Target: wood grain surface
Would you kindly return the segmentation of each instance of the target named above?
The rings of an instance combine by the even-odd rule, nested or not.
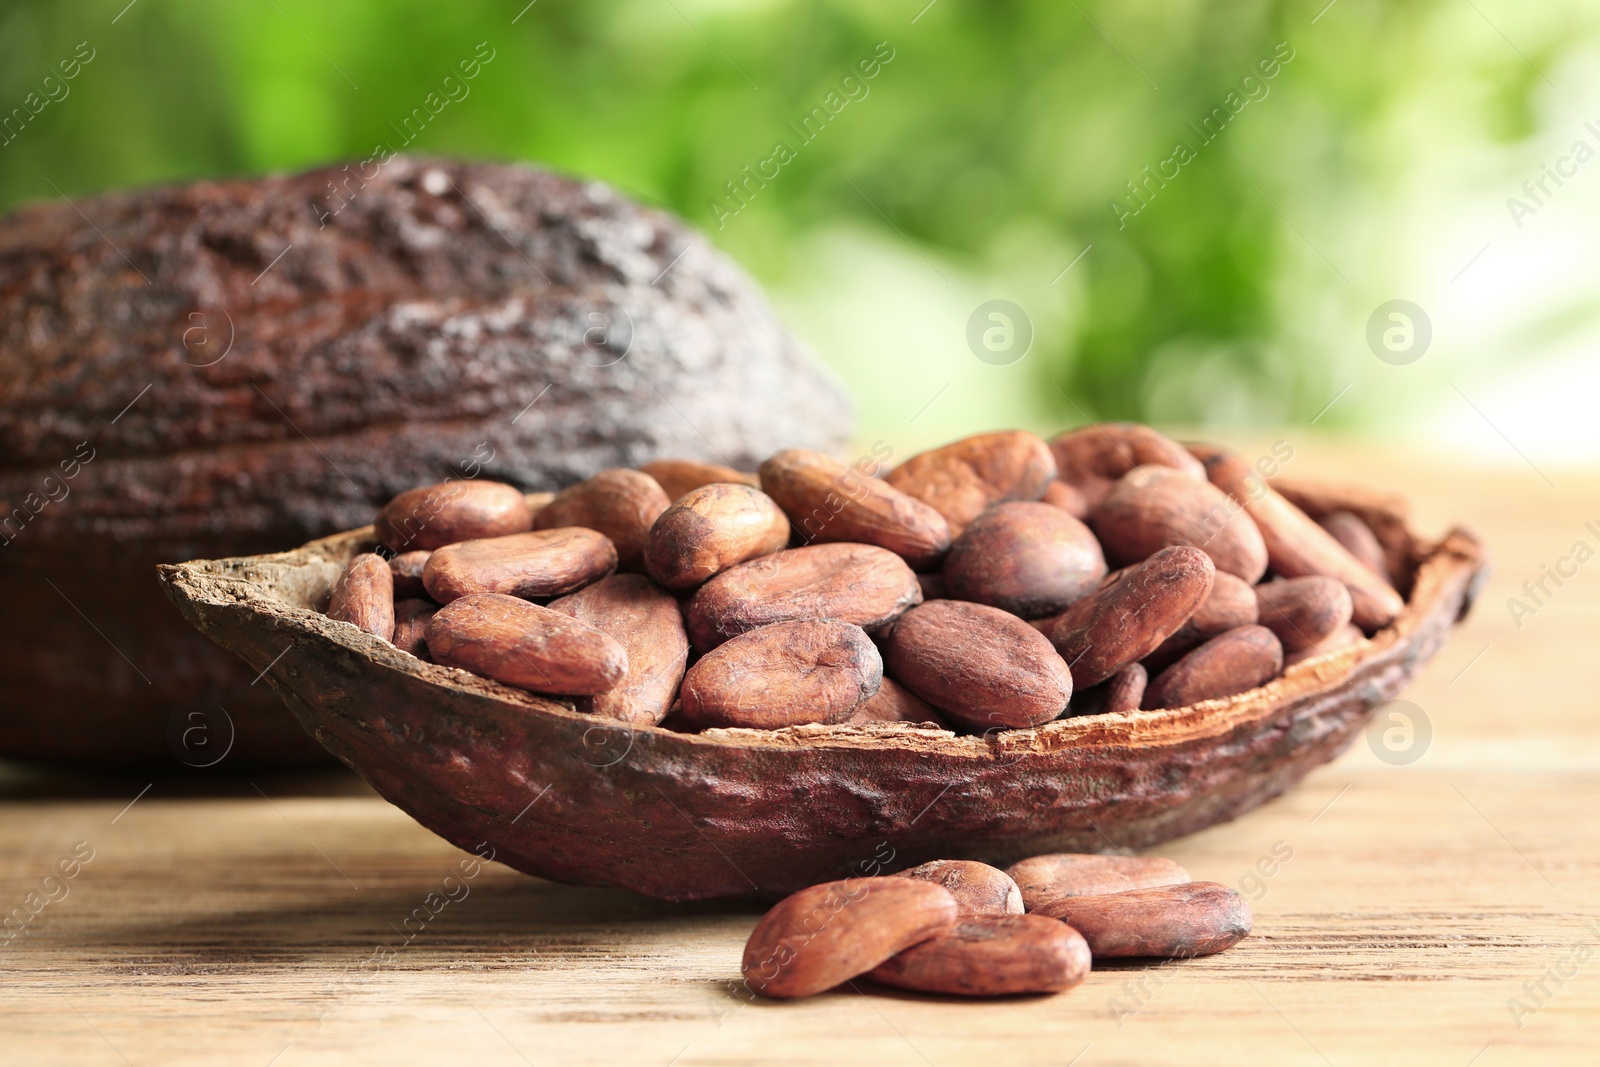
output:
[[[1437,1064],[1453,1067],[1600,1062],[1600,654],[1600,559],[1586,563],[1517,621],[1506,601],[1583,541],[1600,551],[1600,473],[1515,465],[1481,470],[1407,448],[1341,444],[1296,433],[1294,467],[1405,491],[1424,530],[1463,520],[1487,540],[1499,566],[1474,615],[1406,697],[1432,727],[1394,762],[1380,728],[1279,802],[1159,850],[1201,877],[1238,886],[1254,902],[1256,932],[1230,953],[1182,963],[1101,965],[1078,990],[1051,997],[976,1003],[888,991],[861,982],[804,1002],[748,1003],[732,991],[755,909],[655,903],[623,892],[564,888],[483,863],[433,837],[349,777],[224,777],[225,763],[197,780],[94,780],[8,767],[0,783],[0,910],[38,908],[0,947],[6,994],[0,1063],[11,1064],[571,1064],[689,1065],[873,1063],[918,1065]]]

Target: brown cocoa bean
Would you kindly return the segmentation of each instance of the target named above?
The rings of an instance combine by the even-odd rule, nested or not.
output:
[[[432,553],[427,550],[417,550],[396,555],[388,561],[392,573],[395,600],[426,597],[427,593],[423,582],[423,573],[427,560]]]
[[[1303,511],[1274,490],[1247,460],[1232,453],[1218,452],[1205,461],[1209,479],[1242,506],[1253,519],[1266,544],[1270,566],[1278,577],[1288,578],[1324,575],[1337,578],[1349,587],[1352,596],[1354,622],[1367,631],[1389,625],[1405,606],[1395,589],[1354,556]]]
[[[731,467],[682,459],[660,459],[641,465],[638,469],[656,480],[670,500],[675,502],[690,491],[705,485],[720,483],[728,483],[754,486],[758,484],[755,478]]]
[[[564,595],[591,583],[615,570],[617,553],[608,538],[592,529],[564,527],[456,543],[433,551],[423,570],[424,586],[431,597],[443,605],[465,595],[485,593],[505,594],[526,599]]]
[[[435,549],[462,541],[496,537],[530,530],[533,514],[521,490],[500,482],[455,480],[411,489],[396,495],[379,513],[374,523],[377,539],[396,554],[421,549]]]
[[[819,993],[865,973],[905,949],[955,925],[958,912],[956,902],[943,887],[927,881],[886,877],[851,879],[815,885],[791,895],[770,910],[755,927],[744,949],[741,969],[747,988],[758,994],[776,998],[802,997]]]
[[[1108,569],[1099,544],[1087,526],[1060,509],[1041,502],[1009,502],[992,505],[973,520],[951,546],[941,573],[950,598],[993,605],[1025,619],[1057,613],[1098,586]]]
[[[1282,671],[1283,649],[1277,637],[1266,626],[1250,625],[1229,630],[1207,641],[1164,670],[1150,683],[1145,696],[1144,706],[1152,709],[1180,707],[1242,693],[1266,683]]]
[[[1049,484],[1041,498],[1042,502],[1061,509],[1079,520],[1086,520],[1091,510],[1088,499],[1077,487],[1058,479]]]
[[[652,525],[645,549],[646,570],[654,580],[669,590],[684,591],[739,563],[783,549],[789,542],[790,524],[786,515],[770,497],[752,486],[718,482],[695,488],[673,503]]]
[[[918,573],[917,578],[923,601],[946,598],[946,591],[942,576],[937,573]]]
[[[1250,908],[1242,896],[1224,884],[1201,881],[1100,895],[1061,897],[1033,913],[1062,920],[1083,935],[1094,958],[1150,957],[1187,958],[1215,953],[1232,947],[1249,934],[1253,924]]]
[[[855,707],[878,690],[884,670],[880,653],[865,632],[852,624],[830,620],[802,620],[777,623],[733,637],[699,659],[687,672],[680,691],[683,716],[697,727],[744,727],[772,729],[807,723],[841,723]]]
[[[1030,857],[1011,866],[1006,872],[1018,885],[1026,908],[1030,913],[1063,897],[1106,894],[1190,882],[1190,875],[1183,867],[1171,860],[1159,857],[1060,853]]]
[[[436,611],[426,626],[425,642],[436,663],[465,669],[511,686],[547,694],[577,696],[602,693],[616,686],[627,674],[629,657],[617,640],[572,617],[506,594],[470,594],[453,600]]]
[[[1112,565],[1125,565],[1144,559],[1164,547],[1182,545],[1198,547],[1212,558],[1218,571],[1233,574],[1252,584],[1261,578],[1267,567],[1266,545],[1251,519],[1233,504],[1224,493],[1206,481],[1168,467],[1149,465],[1135,468],[1116,483],[1092,513],[1089,520]]]
[[[904,950],[868,972],[867,978],[885,985],[923,992],[982,997],[1060,992],[1078,985],[1091,970],[1092,956],[1086,940],[1071,927],[1053,918],[1021,914],[976,916],[962,920],[951,929]]]
[[[1102,713],[1125,713],[1135,711],[1140,708],[1148,683],[1148,672],[1142,664],[1134,663],[1123,668],[1103,683],[1105,694],[1101,709]]]
[[[1162,549],[1144,561],[1128,568],[1115,580],[1108,580],[1092,593],[1068,607],[1057,620],[1049,640],[1071,668],[1074,683],[1083,688],[1097,684],[1129,664],[1144,658],[1183,625],[1210,594],[1216,570],[1210,558],[1196,547],[1176,546]]]
[[[625,468],[609,468],[561,491],[533,517],[533,530],[543,530],[561,527],[583,527],[603,533],[615,546],[620,571],[637,572],[642,570],[645,544],[654,522],[672,503],[658,483],[648,474]]]
[[[773,623],[801,619],[834,619],[876,631],[922,600],[916,576],[899,556],[879,547],[854,544],[827,544],[784,550],[729,568],[705,583],[688,602],[685,613],[690,637],[697,651],[706,652],[733,636]]]
[[[1283,579],[1261,584],[1253,589],[1258,603],[1258,621],[1277,636],[1286,653],[1299,651],[1317,644],[1350,623],[1354,604],[1347,588],[1337,579],[1324,576],[1310,576],[1301,578]]]
[[[1376,574],[1392,585],[1393,577],[1382,545],[1369,525],[1354,513],[1347,510],[1337,510],[1324,515],[1317,521],[1327,532],[1358,560],[1366,565]]]
[[[1143,660],[1147,668],[1158,672],[1176,661],[1184,654],[1210,638],[1227,630],[1256,623],[1259,619],[1255,587],[1232,574],[1218,571],[1210,594],[1184,625]]]
[[[761,488],[787,513],[799,539],[807,543],[853,542],[875,545],[896,553],[914,567],[933,565],[950,545],[950,529],[944,517],[932,507],[875,477],[870,477],[826,455],[805,449],[786,449],[766,460],[760,467]]]
[[[678,602],[641,574],[621,574],[609,576],[579,591],[551,602],[550,608],[583,622],[614,638],[627,652],[628,670],[614,688],[577,702],[578,710],[635,726],[657,725],[669,712],[685,673],[688,654],[688,642]]]
[[[1066,708],[1074,683],[1065,663],[1044,636],[1013,615],[987,605],[955,600],[936,600],[911,609],[896,622],[885,641],[887,672],[917,695],[964,725],[976,729],[1034,727],[1058,717]]]
[[[398,648],[420,659],[431,662],[431,656],[426,647],[425,634],[427,625],[438,606],[430,601],[418,598],[409,598],[395,601],[395,625],[391,641]]]
[[[1046,443],[1034,435],[1017,430],[974,435],[912,457],[886,475],[887,483],[937,509],[948,521],[951,537],[955,537],[990,504],[1008,500],[1039,500],[1055,474],[1055,462]]]
[[[1358,643],[1366,639],[1361,629],[1352,623],[1346,625],[1313,646],[1290,653],[1286,653],[1284,663],[1286,669],[1306,660]]]
[[[948,725],[937,710],[888,676],[884,676],[877,692],[860,703],[843,722],[852,724],[874,722],[930,723],[949,730]]]
[[[393,577],[386,561],[372,553],[361,553],[351,559],[333,586],[326,615],[331,619],[352,624],[364,631],[388,641],[392,638],[395,624]]]
[[[1010,875],[990,865],[971,860],[935,860],[899,873],[895,876],[929,881],[942,885],[956,899],[960,917],[964,919],[982,915],[1023,914],[1024,906],[1021,891]]]
[[[1050,441],[1050,447],[1056,462],[1059,482],[1074,488],[1080,493],[1086,511],[1092,511],[1104,498],[1119,479],[1138,466],[1155,465],[1173,468],[1199,480],[1205,480],[1204,468],[1181,444],[1146,426],[1123,421],[1091,425],[1064,432]]]

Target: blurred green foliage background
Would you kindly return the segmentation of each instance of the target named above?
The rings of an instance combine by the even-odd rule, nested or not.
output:
[[[1489,347],[1517,336],[1525,360],[1589,329],[1593,303],[1585,290],[1482,320],[1484,297],[1450,278],[1475,252],[1527,238],[1504,204],[1581,127],[1600,11],[1574,1],[1420,0],[1404,3],[1249,0],[894,0],[884,3],[700,0],[315,2],[307,0],[116,0],[88,3],[9,0],[0,7],[0,108],[15,108],[82,41],[95,50],[66,95],[0,148],[0,205],[126,186],[295,169],[368,154],[482,41],[495,57],[410,148],[418,152],[533,161],[602,180],[688,217],[762,281],[789,322],[844,377],[861,402],[864,435],[916,421],[928,434],[1121,416],[1193,424],[1298,422],[1366,424],[1425,409]],[[1392,297],[1414,298],[1433,313],[1437,358],[1404,380],[1365,349],[1366,318]],[[965,341],[972,309],[995,297],[1021,305],[1036,331],[1027,358],[1002,366],[976,360]],[[793,150],[775,177],[734,200],[725,184],[772,157],[779,141]],[[833,93],[845,102],[809,142],[792,127]],[[869,80],[859,62],[889,55]]]

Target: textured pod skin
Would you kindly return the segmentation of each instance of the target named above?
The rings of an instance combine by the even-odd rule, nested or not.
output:
[[[1047,445],[1036,436],[1020,431],[1004,431],[971,436],[912,457],[886,475],[887,483],[933,507],[946,518],[953,538],[989,504],[1009,500],[1039,500],[1055,475],[1055,463]]]
[[[1350,489],[1283,487],[1308,512],[1344,508],[1361,513],[1404,567],[1409,603],[1394,625],[1366,641],[1329,653],[1236,700],[1128,716],[1078,716],[1029,729],[972,736],[876,725],[677,733],[659,728],[632,729],[614,758],[594,758],[595,719],[556,701],[418,660],[319,613],[332,583],[350,557],[373,546],[371,530],[360,530],[275,555],[188,563],[162,571],[172,599],[206,635],[238,653],[324,744],[387,798],[436,833],[469,851],[489,841],[499,860],[528,873],[571,884],[622,887],[663,899],[776,896],[851,873],[886,840],[894,844],[888,871],[939,858],[975,858],[1001,865],[1038,853],[1103,850],[1106,836],[1137,850],[1226,821],[1279,794],[1360,739],[1373,707],[1394,697],[1440,647],[1466,608],[1487,561],[1480,542],[1460,529],[1438,542],[1408,532],[1387,495]],[[538,804],[545,817],[516,819],[543,786],[555,784]]]
[[[854,542],[880,546],[902,557],[912,568],[934,565],[950,545],[950,526],[936,509],[880,480],[821,453],[805,449],[785,449],[766,460],[760,467],[761,486],[787,513],[799,539],[807,543]]]
[[[1383,547],[1372,529],[1360,517],[1349,511],[1340,510],[1324,515],[1316,521],[1353,556],[1386,581],[1393,584]]]
[[[1238,694],[1264,684],[1282,671],[1284,656],[1282,645],[1272,631],[1260,624],[1232,629],[1210,639],[1161,672],[1150,684],[1145,695],[1144,705],[1151,708],[1179,707]]]
[[[1227,630],[1259,622],[1259,612],[1256,588],[1231,574],[1217,571],[1211,592],[1185,623],[1144,660],[1146,666],[1155,671],[1161,670],[1204,641]]]
[[[627,652],[628,670],[613,688],[578,702],[579,710],[634,726],[650,726],[659,723],[670,711],[686,669],[688,642],[678,602],[640,574],[609,576],[577,592],[553,601],[548,607],[587,624],[615,639]]]
[[[1169,467],[1199,480],[1205,480],[1205,469],[1182,445],[1147,426],[1124,421],[1091,425],[1064,432],[1051,440],[1049,446],[1056,462],[1059,482],[1077,489],[1083,502],[1085,516],[1103,500],[1114,484],[1135,467],[1148,464]]]
[[[746,943],[741,969],[748,989],[774,999],[814,995],[864,973],[899,952],[955,925],[958,913],[956,902],[941,886],[927,881],[895,878],[860,878],[825,883],[804,889],[783,900],[764,916]]]
[[[754,487],[718,482],[695,488],[674,502],[654,523],[647,539],[645,554],[646,569],[651,578],[667,589],[678,591],[690,589],[731,566],[784,549],[790,538],[789,520],[772,499]]]
[[[956,900],[961,918],[988,915],[1022,914],[1024,910],[1023,897],[1017,884],[1006,872],[984,863],[968,860],[935,860],[902,872],[898,876],[934,882],[944,887]]]
[[[705,583],[688,602],[685,612],[690,636],[696,650],[705,653],[730,638],[773,623],[802,619],[834,619],[874,631],[899,617],[905,610],[921,602],[921,589],[914,574],[902,559],[885,549],[861,544],[826,544],[779,551],[728,569]]]
[[[424,567],[423,582],[430,597],[443,604],[466,595],[491,593],[527,598],[559,596],[590,584],[615,570],[618,556],[609,539],[594,530],[577,527],[563,527],[453,544],[433,551]]]
[[[0,625],[0,755],[82,765],[159,764],[178,771],[166,734],[169,719],[191,708],[227,707],[238,736],[223,769],[327,759],[252,671],[196,636],[160,593],[156,564],[272,551],[364,524],[395,494],[454,472],[541,490],[567,485],[598,470],[671,454],[748,466],[791,444],[836,451],[851,440],[850,402],[782,326],[748,276],[677,219],[633,203],[604,185],[518,166],[393,157],[380,167],[334,166],[301,174],[213,182],[24,205],[0,222],[0,515],[10,516],[62,463],[81,466],[68,501],[43,509],[0,555],[0,582],[12,611]],[[628,329],[626,355],[592,340],[595,313]]]
[[[388,562],[392,574],[396,599],[421,598],[427,596],[423,580],[423,573],[427,560],[431,554],[428,550],[416,550],[391,557]]]
[[[1152,957],[1187,958],[1219,952],[1232,947],[1250,933],[1253,921],[1248,903],[1235,890],[1216,882],[1190,882],[1102,895],[1060,897],[1032,913],[1062,920],[1083,935],[1094,958]]]
[[[1120,566],[1143,560],[1164,547],[1182,545],[1196,546],[1211,557],[1218,571],[1233,574],[1252,584],[1261,578],[1267,567],[1267,548],[1249,516],[1211,483],[1165,466],[1144,466],[1135,468],[1117,482],[1091,514],[1090,522],[1102,542],[1110,564]]]
[[[756,485],[757,481],[749,475],[730,467],[717,464],[681,459],[659,459],[640,465],[639,470],[655,479],[670,500],[674,502],[690,491],[705,485],[722,482],[746,485]]]
[[[395,553],[434,549],[463,541],[497,537],[529,531],[534,514],[520,489],[500,482],[456,480],[413,488],[400,493],[381,509],[373,526],[381,543]]]
[[[561,695],[599,694],[616,686],[626,676],[628,661],[624,646],[598,630],[567,615],[509,596],[490,593],[467,595],[440,608],[429,620],[424,637],[434,663],[466,670],[529,691]]]
[[[644,549],[649,532],[657,518],[669,507],[671,502],[659,484],[648,474],[625,468],[609,468],[561,491],[533,519],[533,529],[543,530],[561,527],[584,527],[605,535],[616,548],[618,570],[638,572],[643,570]]]
[[[1092,956],[1086,940],[1070,926],[1053,919],[1032,914],[969,916],[950,929],[899,953],[867,973],[873,981],[900,988],[950,995],[982,997],[1061,992],[1080,984],[1091,970]]]
[[[391,643],[403,651],[420,659],[432,661],[431,655],[427,650],[425,637],[427,625],[438,606],[427,600],[415,598],[406,598],[395,602],[395,624]]]
[[[882,678],[878,691],[860,703],[844,721],[848,723],[885,722],[930,723],[948,729],[948,725],[938,711],[894,680],[886,676]]]
[[[1074,603],[1055,622],[1048,637],[1071,669],[1074,683],[1081,688],[1097,684],[1131,663],[1141,660],[1180,628],[1209,596],[1216,571],[1209,557],[1195,547],[1168,547],[1106,581],[1099,589]]]
[[[911,691],[962,724],[978,730],[1035,726],[1060,716],[1071,697],[1073,681],[1067,667],[1044,636],[1018,618],[993,607],[956,600],[936,600],[911,609],[898,620],[886,639],[884,656],[887,672]]]
[[[685,676],[680,694],[682,716],[695,727],[750,727],[768,729],[810,723],[841,723],[859,704],[878,690],[884,668],[877,648],[859,627],[838,621],[804,620],[777,623],[734,637],[698,660]]]
[[[1258,620],[1277,636],[1286,652],[1295,652],[1316,645],[1348,624],[1353,615],[1353,602],[1347,588],[1337,579],[1320,576],[1278,580],[1257,586],[1254,591],[1258,604]]]
[[[392,637],[395,624],[393,576],[385,560],[373,553],[364,553],[351,559],[332,589],[327,615],[330,619],[351,623],[366,632],[387,640]]]
[[[1057,613],[1096,588],[1108,569],[1099,544],[1087,526],[1064,511],[1046,503],[1017,501],[995,504],[976,516],[952,545],[941,572],[949,597],[988,604],[1026,619]]]
[[[1012,865],[1006,872],[1017,884],[1027,910],[1033,912],[1064,897],[1117,893],[1130,890],[1185,883],[1191,880],[1189,873],[1176,862],[1160,857],[1059,853],[1031,857]]]

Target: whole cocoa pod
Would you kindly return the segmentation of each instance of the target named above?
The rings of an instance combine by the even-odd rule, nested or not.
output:
[[[1337,579],[1324,576],[1310,576],[1301,578],[1276,580],[1257,586],[1254,591],[1257,598],[1259,621],[1276,635],[1287,653],[1299,651],[1317,644],[1342,628],[1352,620],[1353,603],[1347,587]]]
[[[659,459],[640,465],[638,469],[656,480],[671,501],[675,502],[690,491],[702,486],[721,482],[745,485],[757,485],[756,479],[733,468],[716,464],[680,459]]]
[[[598,630],[567,615],[507,595],[490,593],[462,596],[436,611],[426,626],[425,641],[435,663],[461,668],[518,688],[555,695],[592,695],[614,688],[625,676],[628,668],[627,652],[617,641]]]
[[[935,860],[899,873],[897,877],[915,878],[937,883],[949,891],[956,901],[962,918],[987,915],[1021,914],[1024,910],[1023,897],[1017,884],[1006,872],[981,862],[965,860]]]
[[[1204,468],[1182,445],[1149,427],[1128,422],[1112,422],[1091,425],[1064,432],[1051,440],[1049,446],[1056,462],[1058,481],[1077,490],[1086,509],[1082,519],[1101,502],[1115,483],[1135,467],[1149,465],[1169,466],[1198,480],[1205,480]]]
[[[1253,921],[1249,906],[1235,890],[1216,882],[1190,882],[1102,895],[1063,896],[1031,912],[1064,921],[1084,937],[1094,958],[1146,957],[1187,958],[1215,953],[1232,947],[1250,933]]]
[[[1190,875],[1183,867],[1171,860],[1159,857],[1060,853],[1030,857],[1011,866],[1006,872],[1017,884],[1027,910],[1034,911],[1061,898],[1072,896],[1097,895],[1190,882]]]
[[[658,483],[648,474],[626,468],[609,468],[561,491],[533,519],[533,530],[546,530],[561,527],[584,527],[605,535],[614,545],[617,555],[617,569],[624,571],[643,570],[643,557],[647,537],[656,520],[672,503]]]
[[[1214,560],[1217,570],[1232,574],[1251,584],[1260,579],[1267,567],[1267,548],[1249,516],[1232,504],[1226,495],[1206,481],[1168,467],[1144,466],[1135,468],[1117,482],[1091,514],[1090,523],[1102,542],[1109,562],[1118,566],[1143,560],[1166,546],[1186,545],[1199,548]]]
[[[1181,707],[1207,700],[1230,696],[1256,688],[1279,674],[1283,665],[1283,649],[1277,637],[1264,626],[1253,625],[1236,628],[1210,639],[1163,671],[1149,684],[1144,703],[1147,708]]]
[[[946,518],[953,538],[989,504],[1008,500],[1039,500],[1055,474],[1055,462],[1046,443],[1035,436],[1018,430],[975,435],[911,457],[886,475],[888,484],[932,506]]]
[[[327,612],[328,618],[349,623],[386,641],[391,639],[395,625],[393,576],[386,561],[373,553],[361,553],[351,559],[333,587]]]
[[[1085,939],[1074,928],[1054,919],[1030,914],[971,916],[957,923],[954,927],[902,951],[867,973],[871,981],[916,991],[964,996],[997,996],[1059,992],[1077,986],[1090,971],[1093,956]]]
[[[853,542],[874,545],[896,553],[914,568],[934,564],[950,545],[949,524],[936,509],[880,480],[818,452],[804,449],[785,449],[766,460],[760,467],[761,488],[787,513],[800,539],[806,543]]]
[[[380,543],[396,553],[435,549],[458,542],[525,532],[531,528],[532,512],[521,490],[499,482],[455,480],[406,490],[389,501],[379,513],[373,526]]]
[[[836,621],[806,620],[777,623],[733,637],[698,660],[687,672],[680,691],[682,716],[695,727],[749,727],[769,729],[814,722],[835,723],[845,720],[854,708],[878,689],[884,671],[880,653],[860,627]]]
[[[497,593],[526,598],[558,596],[576,590],[612,572],[616,566],[616,550],[605,536],[591,529],[565,527],[456,543],[433,551],[424,567],[423,580],[428,594],[443,604],[468,594]]]
[[[611,575],[577,592],[551,602],[550,608],[587,624],[615,639],[627,653],[628,670],[615,686],[602,693],[577,701],[579,710],[635,726],[657,725],[669,712],[684,676],[688,654],[688,641],[677,601],[640,574]]]
[[[770,497],[752,486],[713,482],[690,491],[673,503],[653,524],[646,543],[645,564],[650,577],[667,589],[678,591],[690,589],[723,570],[750,559],[779,551],[789,543],[790,520]]]
[[[1043,503],[1018,501],[995,504],[975,517],[951,546],[941,574],[949,597],[995,606],[1027,620],[1058,612],[1096,587],[1108,570],[1099,544],[1087,526],[1058,508]]]
[[[956,902],[943,887],[928,881],[899,878],[864,878],[825,883],[804,889],[783,900],[762,918],[746,943],[741,968],[747,987],[759,994],[780,999],[817,994],[870,970],[896,954],[955,925],[959,914]]]
[[[1129,664],[1144,658],[1181,627],[1210,594],[1216,572],[1211,559],[1195,547],[1177,546],[1163,549],[1102,584],[1099,589],[1073,604],[1057,618],[1049,638],[1071,669],[1074,683],[1081,687],[1096,685]]]

